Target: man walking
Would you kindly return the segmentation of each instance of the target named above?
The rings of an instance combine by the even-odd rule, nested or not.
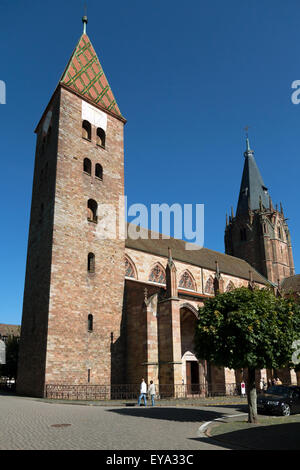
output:
[[[142,380],[140,388],[140,395],[138,401],[138,403],[139,407],[141,404],[141,400],[143,397],[144,401],[145,407],[147,406],[146,396],[147,390],[147,386],[143,377]]]
[[[156,405],[155,404],[154,400],[155,396],[155,386],[152,380],[150,381],[149,394],[151,398],[152,406]]]

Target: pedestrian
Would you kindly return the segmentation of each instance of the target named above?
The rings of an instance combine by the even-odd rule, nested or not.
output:
[[[151,400],[152,406],[156,405],[154,400],[156,392],[155,390],[155,386],[152,380],[151,379],[149,389],[149,393]]]
[[[260,380],[260,390],[263,391],[264,387],[264,382],[262,378]]]
[[[268,379],[268,387],[269,389],[272,385],[272,383],[271,379]]]
[[[146,396],[147,390],[147,386],[143,377],[142,380],[140,387],[140,393],[138,401],[138,405],[140,406],[141,405],[141,401],[142,397],[144,400],[144,404],[146,408],[147,404]]]
[[[245,396],[246,392],[245,383],[243,380],[241,383],[241,395],[244,396]]]

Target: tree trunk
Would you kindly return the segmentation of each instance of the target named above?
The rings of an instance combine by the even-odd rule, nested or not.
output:
[[[255,375],[255,369],[253,368],[249,368],[248,371],[248,388],[247,392],[248,402],[248,422],[251,423],[257,423],[257,396],[256,392]]]

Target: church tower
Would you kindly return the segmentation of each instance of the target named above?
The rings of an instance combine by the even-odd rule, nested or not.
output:
[[[18,393],[43,397],[48,384],[101,384],[122,383],[123,357],[121,334],[124,279],[124,237],[119,237],[118,215],[120,198],[124,195],[123,127],[126,121],[120,111],[96,53],[86,32],[87,18],[83,17],[83,32],[36,129],[37,138],[23,307],[17,386]],[[108,214],[116,214],[116,223],[104,229],[103,219]]]
[[[246,142],[245,160],[237,208],[235,217],[232,209],[230,218],[226,217],[225,242],[225,253],[245,260],[270,281],[276,284],[283,279],[294,274],[294,267],[290,234],[281,203],[279,211],[277,205],[274,209],[272,201],[255,161],[254,154],[250,147],[248,136]]]

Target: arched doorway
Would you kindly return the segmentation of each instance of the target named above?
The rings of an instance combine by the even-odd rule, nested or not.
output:
[[[194,394],[205,394],[205,386],[206,382],[205,378],[206,374],[205,369],[206,366],[205,361],[199,361],[195,355],[194,340],[195,331],[197,319],[197,309],[191,305],[187,303],[181,306],[180,311],[181,348],[182,364],[182,382],[185,386],[186,392],[187,395]]]

